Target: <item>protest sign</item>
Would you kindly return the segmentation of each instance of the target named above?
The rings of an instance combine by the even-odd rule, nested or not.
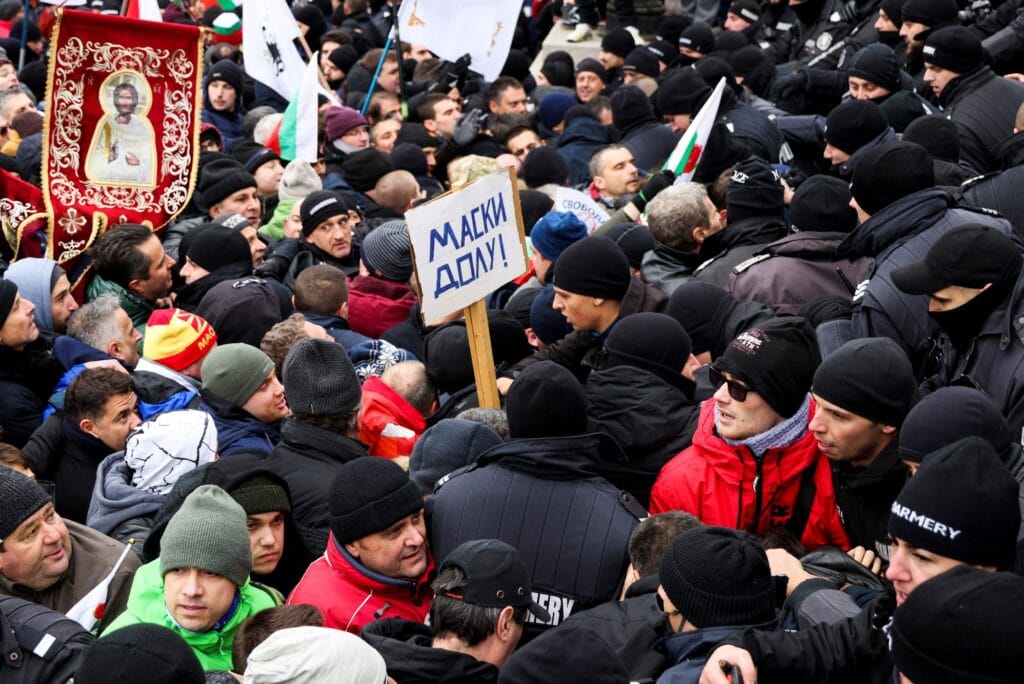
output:
[[[609,220],[609,214],[588,195],[580,191],[564,187],[559,187],[556,192],[553,211],[566,212],[576,215],[587,227],[588,233],[592,233],[599,227]]]

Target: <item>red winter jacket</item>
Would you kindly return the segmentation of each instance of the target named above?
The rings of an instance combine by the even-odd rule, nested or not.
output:
[[[789,447],[768,450],[761,459],[760,483],[757,482],[758,465],[751,451],[745,446],[730,446],[714,432],[714,400],[704,402],[692,445],[676,456],[663,467],[653,487],[650,502],[650,512],[654,514],[670,510],[682,510],[695,514],[703,523],[762,533],[772,527],[781,526],[789,519],[799,491],[803,473],[808,468],[814,468],[815,498],[800,541],[809,551],[824,545],[835,545],[845,550],[849,548],[849,542],[841,522],[835,500],[829,461],[819,450],[814,436],[809,432]],[[815,406],[812,400],[809,419],[814,416]]]
[[[309,566],[306,572],[287,600],[288,605],[308,604],[317,607],[323,614],[325,627],[343,630],[359,634],[363,627],[376,619],[394,617],[421,623],[425,621],[433,595],[428,580],[434,566],[432,559],[421,577],[414,582],[368,575],[365,569],[356,567],[339,548],[331,533],[325,554]]]
[[[379,338],[386,330],[406,320],[411,308],[417,301],[417,297],[408,284],[393,282],[372,276],[358,276],[349,281],[348,322],[351,330],[373,338]]]
[[[360,427],[359,440],[367,445],[367,451],[372,456],[387,458],[410,456],[417,440],[426,428],[425,417],[377,376],[372,376],[362,386],[362,407],[359,421]]]

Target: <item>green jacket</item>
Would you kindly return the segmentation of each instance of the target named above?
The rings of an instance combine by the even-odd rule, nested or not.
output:
[[[258,233],[265,236],[270,239],[277,241],[284,239],[284,227],[285,221],[290,213],[292,208],[297,200],[280,200],[276,207],[271,219],[265,224],[259,228]]]
[[[144,623],[161,625],[178,633],[192,648],[205,670],[232,670],[232,644],[236,633],[242,622],[255,613],[278,604],[270,593],[248,580],[241,588],[241,600],[233,616],[226,625],[217,631],[193,632],[186,630],[174,623],[167,611],[163,591],[164,586],[159,558],[142,566],[136,573],[128,600],[127,609],[103,631],[101,637],[128,625]]]
[[[97,274],[94,274],[87,288],[86,296],[87,301],[91,301],[104,294],[111,293],[117,296],[121,306],[129,316],[135,328],[144,336],[147,323],[154,307],[138,295],[111,281],[105,279]]]

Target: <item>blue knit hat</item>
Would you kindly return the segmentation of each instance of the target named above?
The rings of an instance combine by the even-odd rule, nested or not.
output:
[[[572,213],[566,212],[551,211],[544,215],[534,226],[530,234],[530,238],[534,248],[547,259],[554,261],[568,246],[581,239],[587,237],[588,233],[586,225]]]

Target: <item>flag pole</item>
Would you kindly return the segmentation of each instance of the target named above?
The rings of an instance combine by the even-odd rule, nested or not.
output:
[[[25,52],[27,45],[27,37],[30,12],[30,0],[24,0],[22,29],[21,33],[18,69],[19,73],[20,73],[24,66],[25,60]]]
[[[395,49],[400,78],[399,81],[399,95],[400,105],[403,115],[403,119],[408,119],[408,108],[404,84],[403,61],[401,50],[401,42],[399,24],[399,14],[396,7],[394,10],[393,24],[395,33]]]
[[[372,78],[370,86],[359,114],[364,116],[367,110],[378,80],[381,71],[384,64],[397,30],[397,21],[389,33]],[[400,79],[402,78],[401,71],[401,62],[399,59],[399,67]]]

